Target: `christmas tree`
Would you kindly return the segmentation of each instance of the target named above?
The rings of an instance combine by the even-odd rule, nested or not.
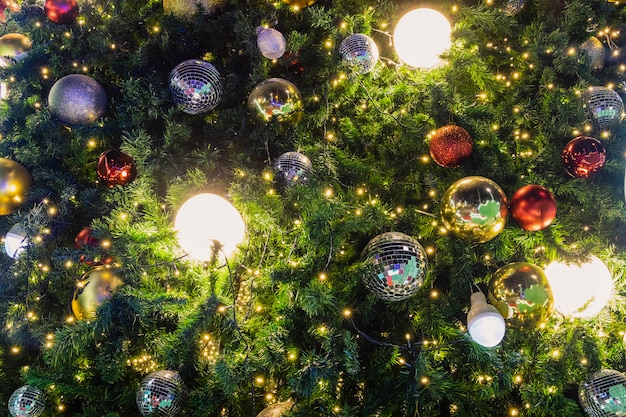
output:
[[[443,1],[428,6],[400,0],[259,0],[151,1],[57,0],[13,2],[2,1],[0,139],[0,232],[4,237],[4,253],[0,254],[0,400],[6,416],[46,416],[617,416],[626,414],[625,247],[624,158],[622,32],[625,15],[621,3],[607,0]]]

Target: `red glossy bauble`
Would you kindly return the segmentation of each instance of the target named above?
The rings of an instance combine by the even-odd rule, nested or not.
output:
[[[606,157],[606,151],[604,145],[597,139],[591,137],[579,136],[570,141],[565,147],[562,152],[562,160],[567,171],[572,177],[579,178],[588,178],[598,173],[605,163]]]
[[[112,187],[118,185],[124,185],[134,180],[137,174],[135,164],[133,160],[129,155],[117,150],[109,150],[102,153],[99,157],[97,165],[97,172],[98,176],[101,180],[105,181],[108,186]]]
[[[469,159],[473,150],[473,142],[471,137],[465,129],[459,126],[451,125],[447,125],[436,130],[432,136],[429,144],[429,148],[431,156],[438,165],[449,168],[457,167],[461,165]]]
[[[0,0],[0,22],[2,23],[6,23],[6,19],[7,17],[5,11],[7,10],[11,13],[17,13],[21,11],[21,6],[20,4],[13,0]]]
[[[513,195],[510,202],[510,214],[519,227],[525,230],[532,231],[542,230],[550,225],[556,217],[557,210],[557,206],[555,198],[549,190],[539,185],[527,185],[518,189]]]
[[[85,227],[75,236],[74,244],[77,249],[81,249],[87,246],[97,247],[100,243],[99,239],[98,239],[93,236],[93,230],[89,227]]]
[[[61,24],[70,24],[74,22],[79,12],[79,6],[76,0],[45,0],[44,9],[48,18],[54,23]]]

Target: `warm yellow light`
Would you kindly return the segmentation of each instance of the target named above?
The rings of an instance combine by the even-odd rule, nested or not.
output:
[[[433,68],[441,63],[440,55],[451,47],[451,26],[447,19],[440,12],[427,8],[418,8],[407,13],[400,19],[395,28],[393,36],[393,41],[396,52],[403,63],[416,68]]]

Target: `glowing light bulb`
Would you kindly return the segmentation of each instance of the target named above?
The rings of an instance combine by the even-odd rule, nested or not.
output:
[[[412,67],[419,68],[433,68],[441,63],[440,55],[451,47],[451,27],[449,21],[440,13],[430,8],[418,8],[407,13],[400,19],[394,31],[393,40],[395,49],[402,62]]]
[[[504,319],[495,306],[487,304],[485,295],[481,292],[476,292],[471,295],[471,307],[467,317],[467,325],[470,335],[475,342],[486,347],[493,347],[499,344],[505,335],[506,327]]]

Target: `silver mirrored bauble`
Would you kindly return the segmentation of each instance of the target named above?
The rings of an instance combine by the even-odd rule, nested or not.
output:
[[[362,257],[369,271],[363,278],[364,283],[372,292],[383,300],[392,301],[400,301],[412,296],[422,287],[427,269],[427,256],[425,251],[418,241],[408,235],[398,232],[388,232],[377,236],[368,243],[363,252]]]
[[[339,51],[344,61],[348,62],[354,69],[358,73],[363,74],[371,72],[374,68],[379,58],[379,52],[378,47],[374,40],[368,36],[363,34],[353,34],[344,39],[341,43]]]
[[[186,389],[183,379],[177,372],[169,370],[160,370],[147,375],[141,382],[136,397],[136,402],[140,412],[144,416],[162,416],[173,417],[181,410],[186,394]]]
[[[259,27],[257,30],[257,45],[261,53],[265,58],[272,59],[279,59],[285,54],[286,48],[286,41],[282,33],[275,29]]]
[[[193,60],[187,60],[177,65],[171,72],[169,78],[169,90],[175,103],[179,104],[184,112],[190,114],[197,114],[212,110],[218,105],[222,97],[223,89],[220,73],[213,65],[206,61],[191,59]]]
[[[298,152],[286,152],[279,156],[273,163],[273,168],[281,179],[283,181],[288,185],[299,183],[303,184],[308,180],[312,172],[312,164],[307,156]]]
[[[590,120],[598,129],[603,130],[609,129],[615,124],[621,120],[624,107],[622,99],[617,92],[609,88],[601,86],[593,86],[584,91],[582,95],[583,108],[587,116]]]
[[[45,397],[43,391],[36,387],[28,385],[24,385],[13,392],[8,401],[8,408],[12,417],[37,417],[43,414],[45,407]]]
[[[600,40],[594,36],[592,36],[580,46],[580,49],[588,55],[590,59],[590,65],[593,71],[598,71],[603,68],[606,56],[604,46]]]
[[[615,417],[626,416],[626,377],[623,373],[613,370],[605,369],[593,373],[587,380],[582,382],[579,387],[579,400],[582,407],[589,417]]]

